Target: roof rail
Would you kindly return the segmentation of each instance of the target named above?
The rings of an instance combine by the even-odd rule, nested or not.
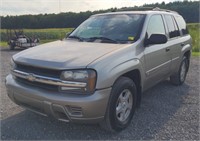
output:
[[[141,6],[139,7],[134,8],[137,10],[152,10],[154,7]]]
[[[155,7],[145,7],[141,6],[139,7],[123,7],[119,9],[115,9],[115,11],[112,10],[111,12],[122,11],[142,11],[147,10],[151,10]]]
[[[178,12],[166,9],[161,9],[158,7],[151,9],[154,11],[162,11],[174,13],[178,14]]]

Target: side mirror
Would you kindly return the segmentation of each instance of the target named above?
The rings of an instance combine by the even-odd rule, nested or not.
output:
[[[152,34],[149,38],[145,40],[145,47],[146,45],[157,44],[163,44],[167,42],[167,38],[166,35],[162,34]]]

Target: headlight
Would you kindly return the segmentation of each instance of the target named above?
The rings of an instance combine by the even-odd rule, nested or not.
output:
[[[64,71],[62,76],[64,76],[62,77],[66,80],[74,80],[87,79],[89,75],[88,76],[88,71]]]
[[[96,80],[97,76],[96,71],[92,70],[93,69],[90,69],[86,70],[75,70],[63,71],[61,75],[61,79],[67,81],[69,81],[79,83],[86,83],[86,87],[82,88],[74,87],[64,87],[62,86],[60,87],[61,91],[70,91],[77,92],[90,93],[94,92],[96,83]]]

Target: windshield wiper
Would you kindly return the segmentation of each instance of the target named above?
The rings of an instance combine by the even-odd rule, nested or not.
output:
[[[105,37],[92,37],[88,38],[88,39],[93,41],[99,39],[103,41],[109,41],[113,43],[120,43],[118,41]]]
[[[68,36],[68,38],[78,39],[79,41],[83,41],[83,38],[76,36]]]

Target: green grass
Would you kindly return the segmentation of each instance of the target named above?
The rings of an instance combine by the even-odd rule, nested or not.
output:
[[[73,28],[50,28],[48,29],[25,29],[23,30],[24,34],[28,36],[29,37],[33,38],[36,37],[40,39],[41,40],[51,40],[49,41],[54,40],[63,39],[66,35],[66,33],[72,32]],[[0,29],[1,39],[1,41],[7,41],[8,37],[7,36],[7,30],[5,29]],[[12,37],[14,34],[15,33],[12,33]]]
[[[3,41],[0,42],[0,47],[7,47],[8,46],[7,42]]]
[[[58,39],[50,39],[48,40],[40,40],[40,44],[42,44],[55,41]],[[8,46],[7,42],[3,41],[0,42],[0,47],[8,47]]]
[[[192,51],[195,52],[200,52],[200,23],[191,23],[193,24],[188,24],[187,26],[190,34],[192,37],[192,44],[193,46]]]
[[[199,57],[200,57],[200,52],[192,52],[192,56]]]

